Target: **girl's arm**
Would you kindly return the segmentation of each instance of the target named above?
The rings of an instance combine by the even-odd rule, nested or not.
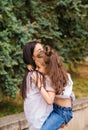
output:
[[[40,91],[42,95],[42,96],[46,102],[50,105],[54,103],[55,96],[55,92],[51,91],[46,91],[44,87],[41,87]]]
[[[52,91],[52,88],[50,86],[49,88],[51,88],[51,89],[48,89],[48,91],[44,88],[41,81],[42,77],[42,75],[40,74],[38,74],[38,79],[36,80],[36,76],[34,76],[32,77],[32,81],[36,83],[36,81],[37,81],[37,86],[40,91],[41,94],[45,101],[49,104],[53,104],[55,97],[55,91]]]

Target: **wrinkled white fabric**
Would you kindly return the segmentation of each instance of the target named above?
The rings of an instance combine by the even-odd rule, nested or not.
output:
[[[64,87],[64,89],[63,94],[57,94],[56,97],[59,98],[73,98],[71,99],[75,100],[75,95],[73,91],[73,82],[71,78],[71,76],[68,72],[68,81],[66,87]],[[45,76],[47,80],[47,86],[46,90],[49,91],[54,91],[55,92],[54,88],[51,88],[50,85],[50,78],[47,76]],[[58,78],[58,80],[59,80],[59,79]]]

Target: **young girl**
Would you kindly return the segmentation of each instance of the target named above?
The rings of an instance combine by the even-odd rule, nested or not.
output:
[[[71,120],[73,116],[72,111],[72,100],[74,97],[72,91],[72,87],[73,83],[71,79],[70,74],[67,73],[63,66],[61,62],[60,57],[57,57],[57,56],[54,51],[49,48],[51,47],[46,47],[46,51],[40,51],[38,55],[35,57],[32,58],[36,61],[35,62],[37,67],[36,70],[37,70],[44,75],[48,80],[48,84],[52,86],[52,91],[50,91],[44,88],[43,83],[41,86],[41,84],[43,81],[42,75],[40,75],[40,79],[39,77],[37,81],[35,77],[33,78],[33,82],[36,82],[42,96],[48,104],[52,104],[53,102],[53,110],[48,117],[44,123],[41,128],[41,130],[58,130],[61,126],[62,124],[66,124]]]

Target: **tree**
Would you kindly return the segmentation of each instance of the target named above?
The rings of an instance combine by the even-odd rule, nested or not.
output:
[[[26,42],[35,38],[39,39],[43,39],[42,40],[44,44],[48,44],[56,49],[64,59],[64,62],[71,64],[84,59],[84,57],[88,55],[88,41],[87,43],[88,35],[88,1],[86,0],[78,0],[80,1],[74,0],[53,0],[49,1],[45,0],[37,0],[39,1],[33,0],[3,0],[5,1],[0,1],[0,78],[0,90],[4,95],[8,95],[12,97],[14,97],[16,93],[17,87],[21,84],[25,66],[24,66],[22,58],[22,50],[23,46]]]
[[[34,31],[35,25],[34,25],[30,23],[30,19],[28,19],[27,15],[26,4],[25,0],[22,2],[19,0],[12,1],[8,0],[3,0],[5,1],[0,1],[0,89],[1,87],[0,91],[5,95],[8,95],[12,97],[15,97],[17,89],[17,85],[18,87],[21,83],[22,79],[22,75],[24,71],[24,67],[22,57],[22,48],[25,43],[26,42],[33,37],[32,34]],[[24,7],[24,11],[23,9]]]
[[[38,30],[36,37],[42,37],[46,44],[49,44],[55,48],[64,58],[65,62],[73,63],[77,61],[83,60],[86,55],[88,55],[88,41],[87,43],[88,35],[88,2],[72,0],[56,0],[52,1],[40,0],[42,1],[31,0],[30,5],[32,16],[33,17],[34,17],[38,25],[37,32]]]

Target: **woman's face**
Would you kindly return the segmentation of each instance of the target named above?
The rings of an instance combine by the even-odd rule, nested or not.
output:
[[[43,46],[39,43],[37,43],[34,49],[33,58],[33,59],[35,62],[36,66],[36,70],[37,70],[43,74],[44,74],[44,70],[45,72],[43,65],[39,62],[42,62],[38,60],[37,56],[39,53],[39,52],[43,50]]]
[[[35,59],[35,58],[40,51],[43,50],[43,46],[39,43],[38,42],[35,46],[33,54],[33,58]]]

